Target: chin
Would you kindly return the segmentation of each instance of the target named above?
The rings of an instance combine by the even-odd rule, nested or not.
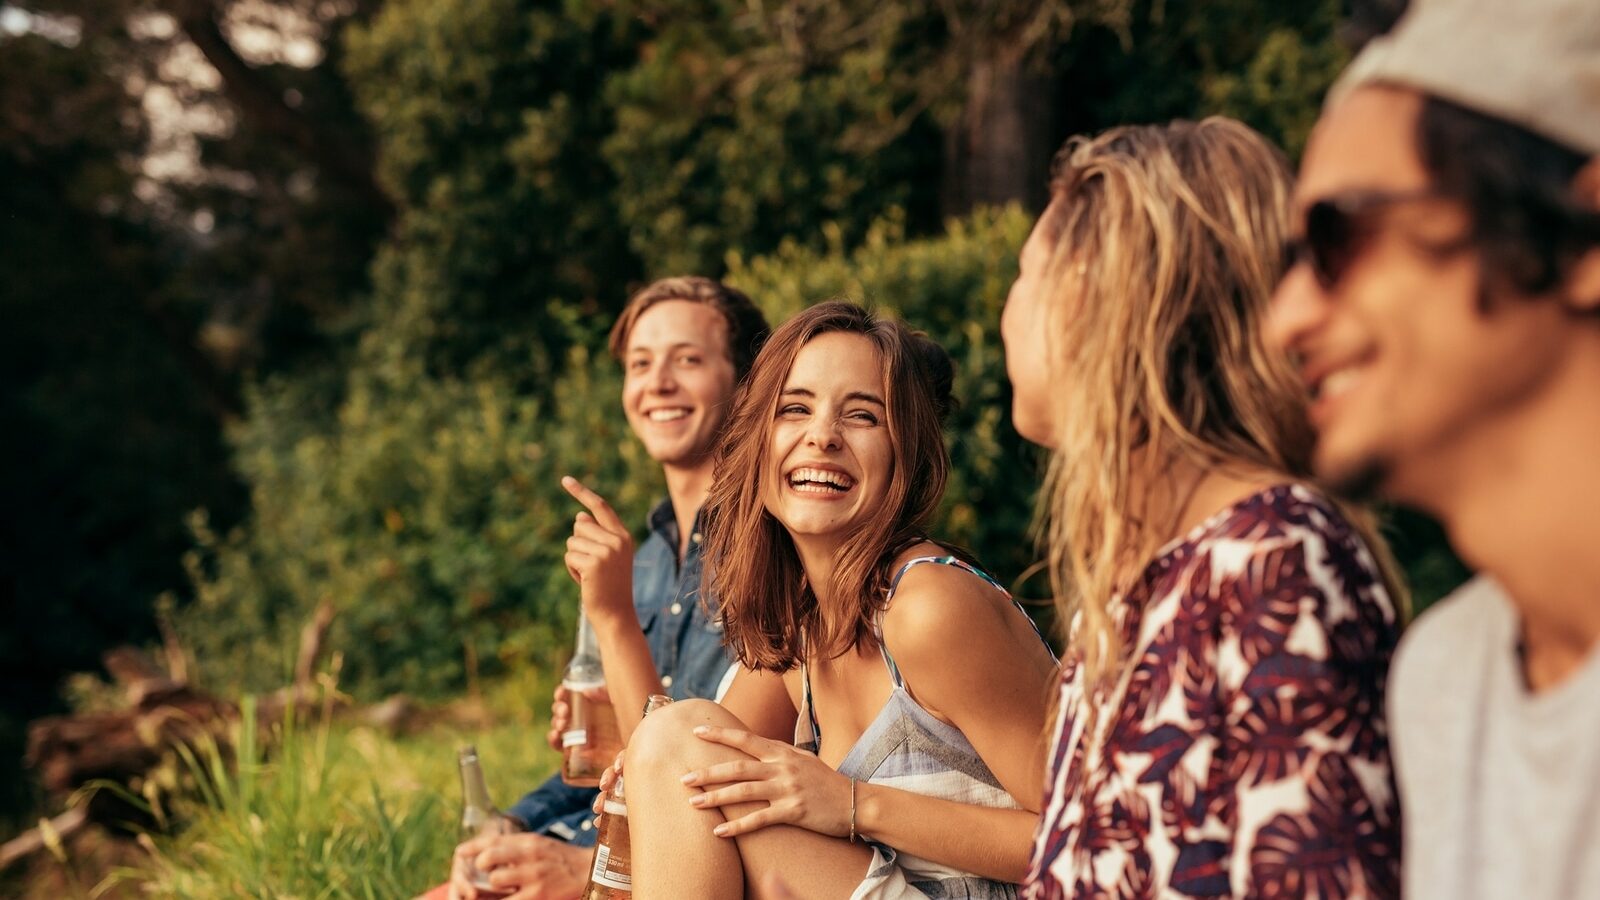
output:
[[[1314,470],[1317,477],[1329,490],[1351,500],[1366,502],[1382,497],[1391,480],[1390,465],[1376,454],[1336,456],[1326,452],[1319,446],[1314,457]]]
[[[1048,449],[1054,449],[1054,441],[1049,430],[1044,423],[1013,407],[1012,418],[1014,427],[1018,434],[1029,442]]]
[[[661,465],[674,466],[691,466],[701,461],[707,454],[697,446],[689,442],[666,445],[646,445],[646,452],[652,460]]]

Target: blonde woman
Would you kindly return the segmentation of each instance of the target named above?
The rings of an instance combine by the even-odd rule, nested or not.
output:
[[[1377,897],[1397,894],[1399,828],[1382,708],[1387,661],[1398,634],[1397,599],[1376,537],[1306,481],[1311,440],[1300,383],[1262,341],[1263,314],[1279,271],[1291,184],[1284,161],[1265,139],[1235,121],[1216,119],[1120,129],[1070,141],[1057,158],[1050,203],[1027,242],[1002,321],[1017,429],[1053,452],[1040,503],[1053,579],[1068,631],[1041,821],[1023,894],[1033,898],[1128,896]]]

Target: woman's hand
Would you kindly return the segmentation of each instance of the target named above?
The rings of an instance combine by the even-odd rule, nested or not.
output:
[[[613,785],[622,774],[625,751],[619,752],[612,765],[601,772],[598,787],[598,792],[591,804],[591,809],[597,816],[603,812],[603,804]]]
[[[700,725],[693,732],[698,738],[734,748],[750,755],[750,759],[722,763],[684,775],[683,784],[693,787],[715,786],[691,798],[691,805],[704,809],[752,801],[766,801],[766,807],[715,827],[714,833],[727,838],[778,824],[793,825],[822,834],[843,837],[850,833],[852,781],[811,754],[784,743],[762,738],[747,731]]]

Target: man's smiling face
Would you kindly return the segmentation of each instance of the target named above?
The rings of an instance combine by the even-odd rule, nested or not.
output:
[[[639,316],[629,333],[622,360],[625,372],[623,403],[627,420],[652,459],[667,466],[690,467],[708,459],[727,413],[735,385],[735,372],[727,347],[727,325],[721,313],[707,304],[670,299],[649,307]]]
[[[1320,274],[1305,260],[1289,269],[1274,296],[1270,322],[1272,340],[1293,355],[1313,397],[1310,415],[1319,435],[1313,463],[1319,475],[1347,492],[1374,489],[1427,508],[1438,505],[1442,464],[1473,450],[1479,436],[1525,402],[1559,364],[1564,324],[1558,304],[1517,297],[1499,297],[1483,303],[1480,254],[1463,241],[1472,224],[1461,202],[1430,195],[1430,178],[1417,149],[1417,126],[1424,99],[1414,91],[1367,86],[1355,91],[1324,114],[1308,146],[1296,195],[1297,234],[1316,245],[1317,228],[1307,233],[1308,211],[1357,198],[1386,197],[1393,201],[1344,216],[1347,240],[1326,256],[1337,264]]]

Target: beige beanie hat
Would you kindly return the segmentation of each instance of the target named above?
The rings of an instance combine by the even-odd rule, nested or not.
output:
[[[1408,87],[1518,125],[1585,154],[1600,154],[1600,0],[1412,0],[1408,11],[1388,34],[1370,42],[1340,77],[1327,98],[1330,106],[1356,87],[1383,82]]]

